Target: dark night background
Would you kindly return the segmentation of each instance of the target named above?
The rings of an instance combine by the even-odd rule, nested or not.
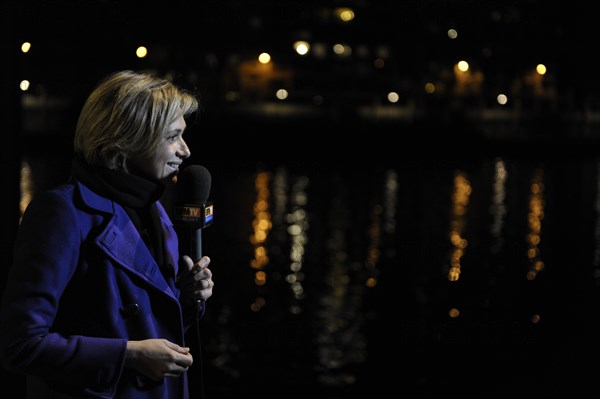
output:
[[[194,156],[189,162],[205,165],[212,172],[216,221],[205,233],[205,249],[214,256],[217,288],[202,327],[202,349],[191,336],[192,345],[205,354],[192,371],[194,396],[201,399],[197,375],[204,374],[206,399],[248,396],[300,398],[313,393],[334,398],[380,394],[425,398],[446,394],[498,398],[519,392],[537,397],[563,397],[593,388],[598,350],[597,329],[599,270],[596,221],[600,132],[600,82],[595,51],[600,36],[593,7],[584,1],[356,0],[339,1],[243,0],[171,1],[157,4],[139,1],[9,1],[2,2],[0,25],[3,140],[0,146],[4,189],[0,286],[5,284],[20,213],[22,164],[31,165],[36,190],[59,184],[68,175],[72,135],[80,107],[99,79],[117,69],[153,70],[200,94],[203,113],[185,136]],[[293,194],[308,182],[310,238],[305,259],[305,294],[299,303],[291,298],[280,266],[289,263],[284,254],[290,245],[281,220],[270,236],[271,265],[266,270],[272,285],[256,288],[249,263],[255,249],[250,241],[256,176],[269,176],[273,197],[280,177]],[[474,187],[468,232],[472,238],[464,263],[480,267],[478,275],[464,272],[458,285],[450,287],[446,276],[450,195],[455,171],[463,171]],[[381,188],[389,187],[390,172],[399,186],[395,231],[378,241],[377,286],[367,292],[361,284],[349,284],[341,313],[330,319],[339,287],[331,282],[339,278],[355,283],[366,276],[355,265],[370,265],[373,210],[385,205]],[[546,267],[533,285],[519,274],[523,259],[530,181],[543,168],[547,195],[542,246]],[[485,200],[499,158],[508,170],[505,250],[493,257],[485,248],[491,247],[489,204]],[[4,371],[0,376],[4,392],[22,392],[23,378]],[[311,42],[311,52],[301,57],[292,48],[296,39]],[[345,24],[336,17],[338,8],[351,7],[356,18]],[[248,307],[254,295],[271,301],[262,311]],[[267,70],[255,61],[261,52],[268,52],[273,59]],[[463,76],[454,69],[458,60],[468,60],[471,72]],[[459,318],[447,317],[448,308],[457,303],[464,309]],[[141,44],[149,49],[148,57],[138,60],[134,50]],[[544,77],[535,76],[534,67],[542,62],[548,70]],[[352,51],[335,55],[332,47],[340,42]],[[536,311],[544,315],[542,323],[529,322]],[[278,100],[276,90],[287,89],[289,98]],[[387,102],[389,91],[398,93],[398,103]],[[26,40],[33,45],[26,55],[19,49]],[[31,82],[28,92],[18,89],[24,78]],[[495,100],[501,92],[509,98],[504,106]],[[344,277],[334,274],[338,265],[346,266]],[[455,40],[447,36],[451,27],[459,32]]]

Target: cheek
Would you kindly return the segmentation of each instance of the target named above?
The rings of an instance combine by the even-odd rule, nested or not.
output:
[[[165,164],[169,161],[174,159],[176,152],[173,146],[165,146],[161,148],[160,148],[156,154],[155,160],[155,164]]]

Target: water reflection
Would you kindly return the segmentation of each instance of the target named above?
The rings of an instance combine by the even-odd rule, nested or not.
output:
[[[219,284],[202,325],[204,361],[204,369],[191,371],[206,373],[207,392],[215,398],[231,397],[250,392],[264,396],[299,397],[312,392],[351,395],[402,386],[421,390],[415,397],[432,397],[436,386],[447,385],[456,393],[485,392],[501,396],[525,384],[525,391],[543,394],[557,388],[562,361],[571,353],[567,338],[577,339],[581,332],[574,326],[566,335],[557,327],[595,320],[589,317],[587,300],[595,298],[600,279],[600,199],[600,162],[596,159],[552,159],[542,163],[526,159],[494,156],[464,162],[453,160],[408,160],[361,169],[327,163],[211,165],[217,222],[206,234],[205,250],[215,261],[215,279]],[[27,159],[23,164],[21,188],[24,204],[35,190],[36,175],[45,163]]]
[[[450,258],[450,269],[448,273],[448,279],[451,281],[459,281],[461,270],[461,260],[468,245],[468,240],[463,236],[467,221],[467,215],[471,191],[471,185],[466,175],[461,171],[456,171],[454,179],[454,188],[451,200],[450,233],[449,232],[450,239],[453,249]]]
[[[540,248],[542,229],[542,220],[544,216],[544,196],[543,169],[539,168],[534,170],[530,190],[529,205],[528,222],[529,232],[527,236],[528,249],[527,256],[530,261],[527,277],[530,280],[535,279],[538,273],[543,270],[544,264],[541,259]]]
[[[504,246],[504,235],[503,237],[504,222],[507,212],[507,207],[505,202],[506,196],[506,182],[508,177],[508,173],[506,168],[506,164],[503,159],[499,157],[494,160],[493,170],[494,170],[492,185],[492,193],[490,209],[490,213],[492,216],[492,221],[490,229],[490,232],[493,238],[493,242],[491,248],[491,254],[495,255],[501,252]]]
[[[333,175],[329,183],[330,195],[323,199],[329,202],[326,224],[325,244],[326,248],[321,264],[324,269],[324,285],[320,291],[315,332],[319,365],[317,380],[326,385],[342,385],[356,383],[356,376],[350,371],[353,365],[362,363],[365,357],[366,344],[363,332],[364,315],[365,278],[363,264],[353,257],[351,233],[353,229],[352,222],[355,218],[348,185],[341,176]],[[364,203],[368,204],[368,197]]]

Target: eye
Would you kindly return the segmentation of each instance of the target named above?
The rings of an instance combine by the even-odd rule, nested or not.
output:
[[[169,133],[165,138],[167,142],[173,142],[177,141],[182,134],[180,133]]]

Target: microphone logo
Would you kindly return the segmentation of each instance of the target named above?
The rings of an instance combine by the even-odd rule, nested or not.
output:
[[[174,206],[173,211],[173,220],[175,224],[183,224],[193,228],[203,228],[212,224],[214,215],[213,210],[213,205],[211,201],[207,201],[207,204],[186,204],[178,206]]]
[[[204,216],[204,220],[205,226],[209,225],[212,223],[213,219],[213,206],[211,202],[208,203],[210,204],[205,205]]]

